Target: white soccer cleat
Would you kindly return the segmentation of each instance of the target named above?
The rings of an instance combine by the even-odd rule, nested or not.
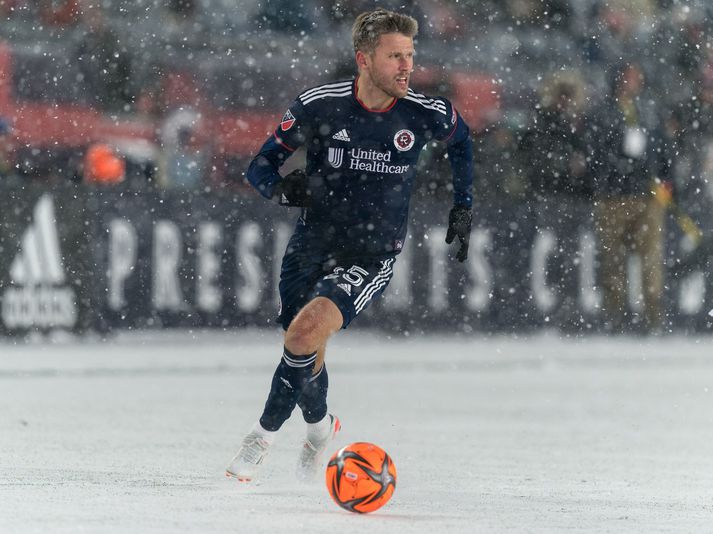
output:
[[[298,479],[302,481],[310,481],[316,478],[318,472],[322,462],[322,455],[341,427],[338,417],[328,414],[323,421],[329,425],[319,423],[308,426],[309,430],[303,444],[298,462],[296,474]]]
[[[226,469],[226,476],[235,478],[242,482],[250,482],[254,479],[262,464],[274,440],[274,432],[268,432],[263,429],[257,424],[245,437],[242,442],[241,447]]]

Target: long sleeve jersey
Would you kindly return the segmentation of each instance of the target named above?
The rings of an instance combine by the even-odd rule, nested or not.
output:
[[[285,113],[275,132],[264,144],[249,166],[246,178],[264,196],[271,199],[275,186],[281,178],[278,169],[297,148],[304,146],[306,150],[306,167],[312,198],[310,206],[303,209],[297,228],[316,246],[340,256],[386,257],[400,252],[406,235],[409,205],[414,182],[416,164],[421,150],[432,139],[446,142],[453,175],[454,204],[467,207],[472,205],[473,153],[469,127],[446,98],[424,96],[409,89],[407,96],[394,100],[389,109],[369,110],[358,98],[356,80],[347,80],[319,86],[302,92]]]

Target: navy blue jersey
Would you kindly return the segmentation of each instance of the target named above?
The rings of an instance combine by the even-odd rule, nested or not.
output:
[[[279,168],[298,147],[306,148],[306,169],[312,194],[311,207],[303,209],[298,228],[309,245],[340,257],[386,257],[401,251],[406,234],[409,203],[414,181],[416,164],[421,150],[432,139],[446,142],[453,172],[454,204],[470,207],[472,203],[472,146],[468,127],[447,98],[423,96],[410,90],[406,97],[395,100],[387,110],[370,110],[360,101],[356,92],[356,79],[322,85],[301,93],[284,115],[273,136],[266,141],[248,169],[247,178],[263,196],[270,198],[276,183],[280,180]]]

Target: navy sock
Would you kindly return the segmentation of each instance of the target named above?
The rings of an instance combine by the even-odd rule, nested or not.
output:
[[[261,426],[268,431],[277,431],[290,416],[295,407],[304,387],[311,377],[317,355],[316,353],[305,355],[294,355],[285,348],[280,362],[273,376],[271,387],[260,422]]]
[[[327,414],[327,405],[328,373],[324,363],[318,374],[312,377],[304,387],[301,395],[298,400],[298,404],[303,413],[304,420],[308,423],[315,423],[321,421]]]

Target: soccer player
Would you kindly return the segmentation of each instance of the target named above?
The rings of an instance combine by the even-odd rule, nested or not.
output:
[[[246,437],[225,473],[242,481],[252,480],[273,443],[276,433],[298,405],[308,427],[298,463],[297,477],[309,480],[316,472],[323,452],[340,427],[339,420],[327,410],[328,375],[324,362],[327,339],[338,330],[346,327],[384,291],[392,276],[395,259],[403,246],[418,154],[429,140],[445,141],[453,173],[454,205],[450,212],[446,243],[458,237],[461,245],[455,257],[462,262],[467,256],[471,221],[473,157],[469,128],[446,98],[425,96],[408,88],[414,62],[414,37],[417,32],[417,21],[406,15],[380,9],[359,15],[351,29],[358,73],[355,79],[328,83],[302,92],[288,108],[274,134],[264,144],[246,171],[249,182],[266,198],[303,208],[283,259],[279,287],[281,302],[280,321],[285,331],[283,356],[274,374],[263,413]],[[306,166],[283,177],[277,172],[287,158],[301,145],[307,152]]]

